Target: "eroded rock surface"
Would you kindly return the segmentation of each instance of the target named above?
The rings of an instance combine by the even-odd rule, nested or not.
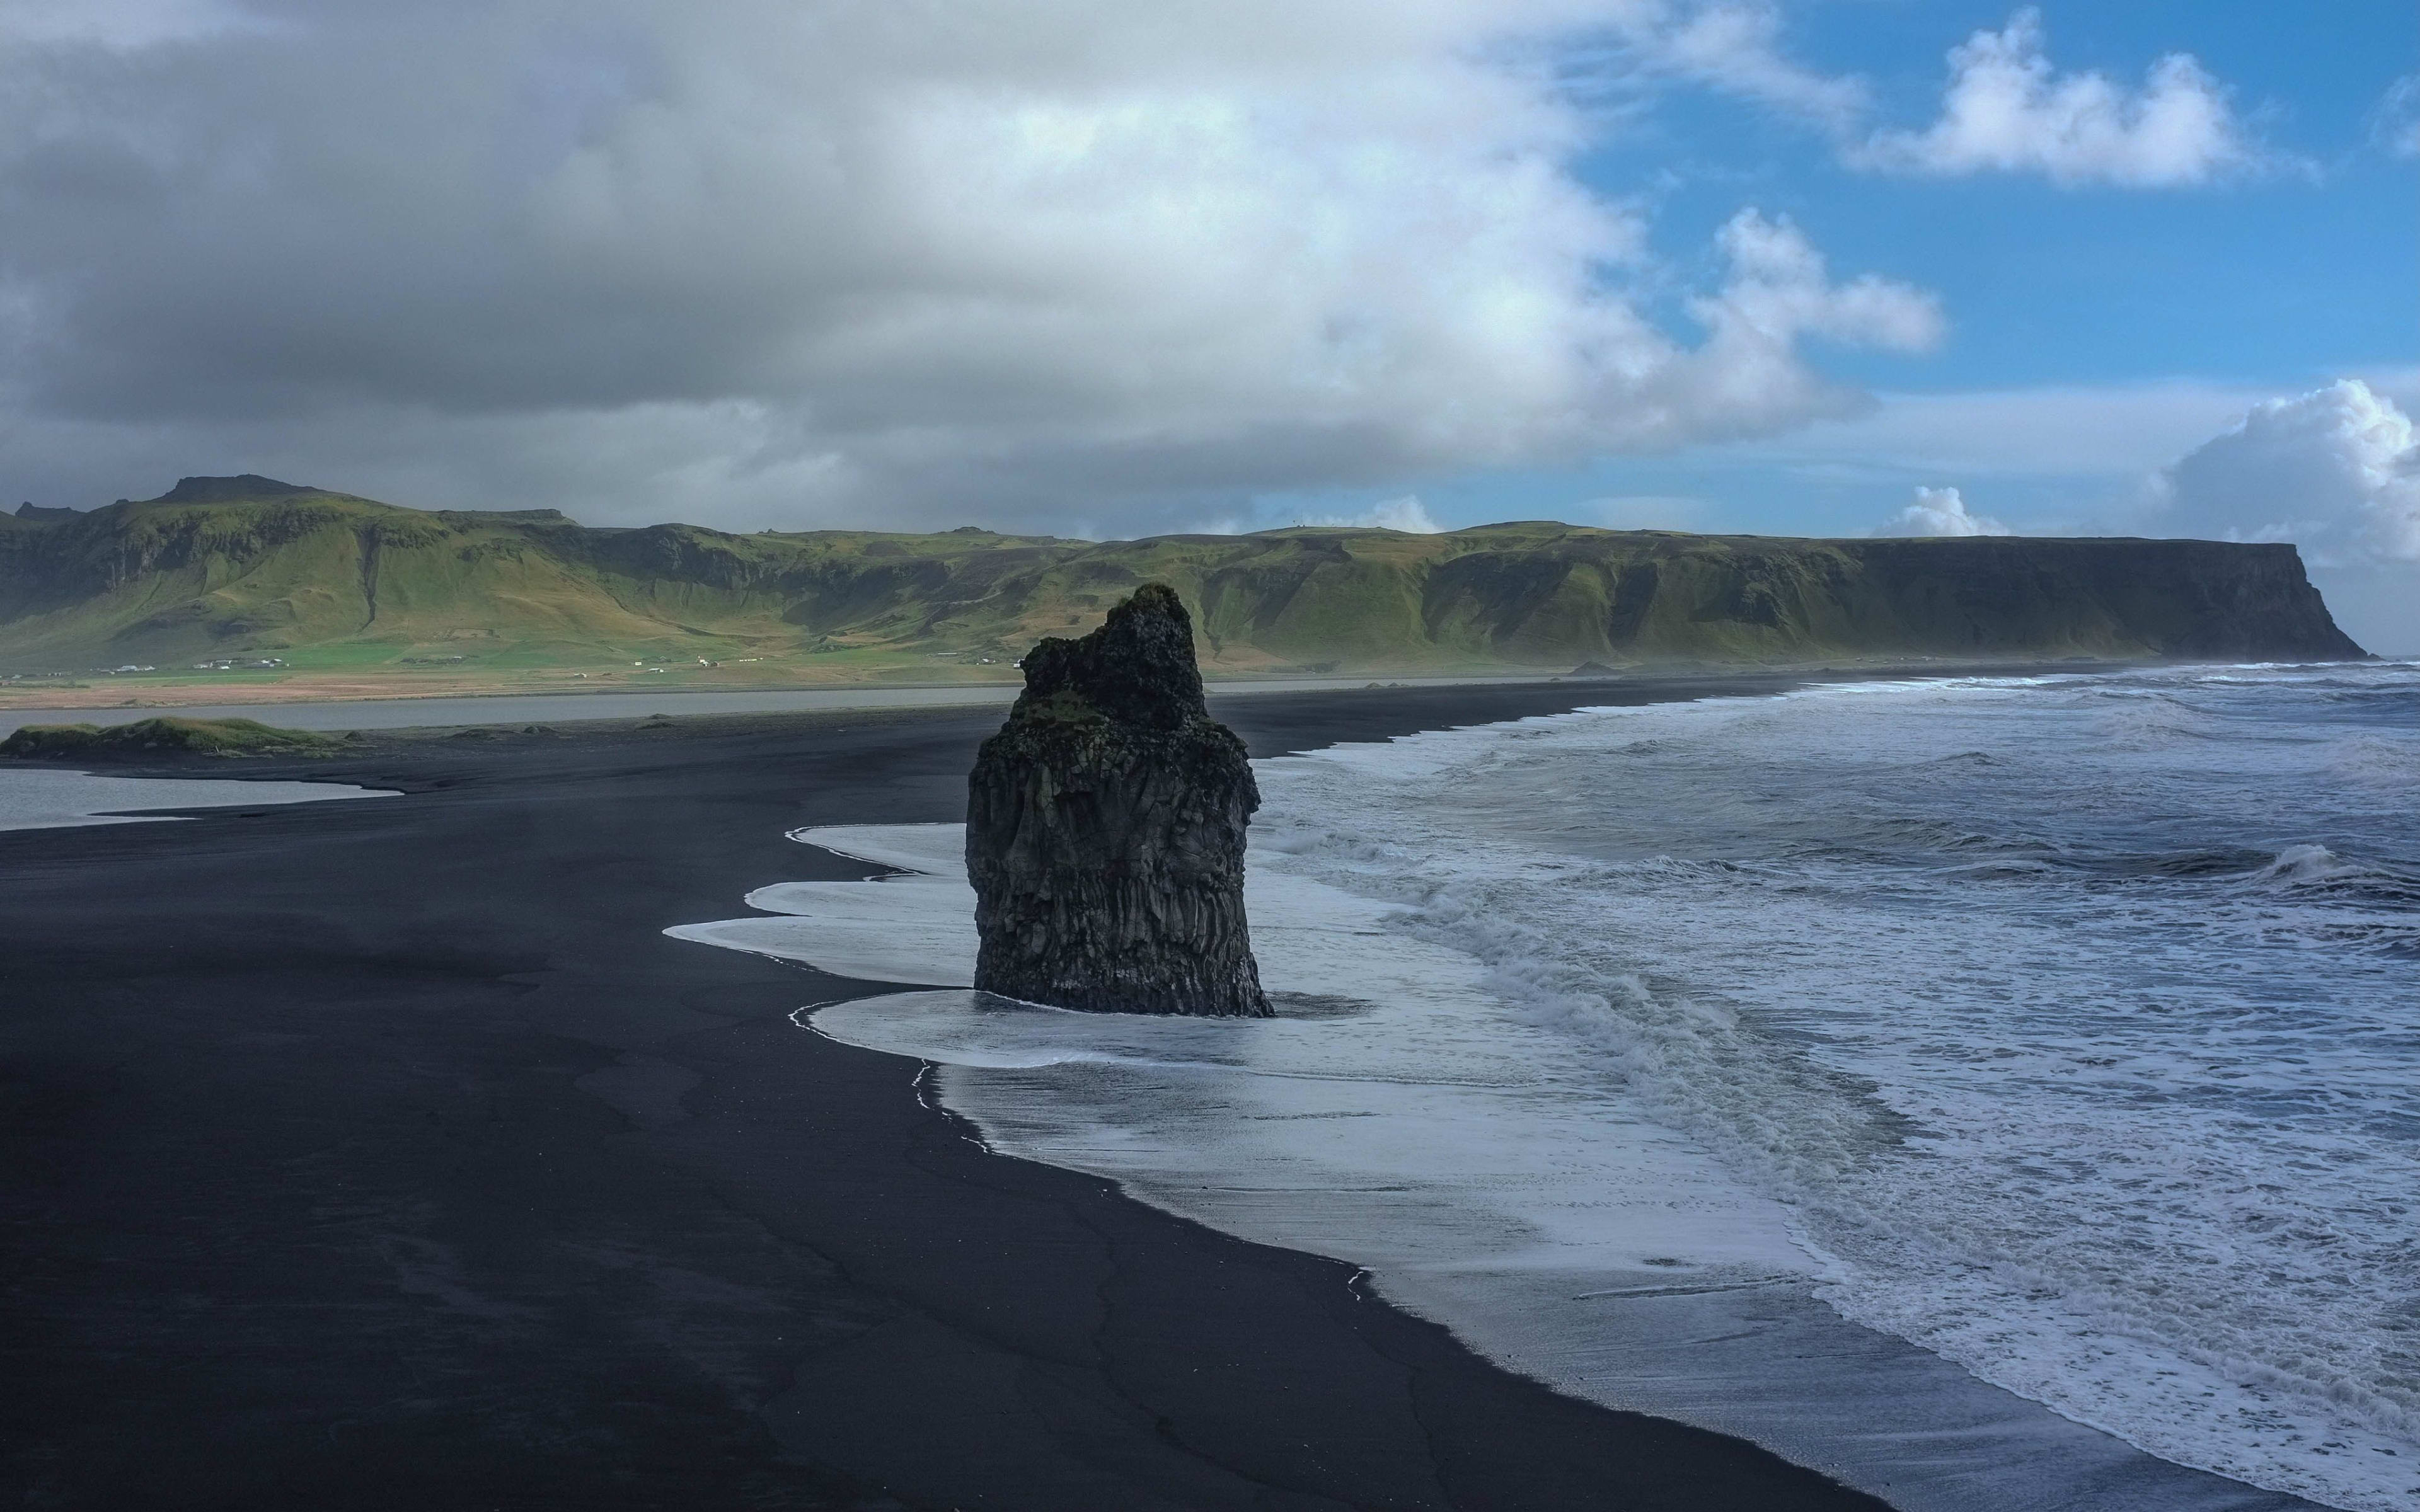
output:
[[[1147,583],[1082,640],[1045,639],[1025,658],[1026,687],[1002,729],[984,745],[970,777],[967,856],[980,940],[975,986],[1022,1000],[1082,1010],[1204,1015],[1270,1015],[1250,947],[1243,897],[1246,826],[1260,799],[1241,739],[1208,716],[1186,609],[1168,586]]]

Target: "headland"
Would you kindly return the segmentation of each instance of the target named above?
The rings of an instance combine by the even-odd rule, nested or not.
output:
[[[1189,610],[1209,680],[1545,676],[1585,670],[1807,669],[1923,660],[2344,659],[2366,654],[2337,628],[2291,545],[2105,538],[1804,539],[1600,529],[1518,520],[1432,534],[1326,526],[1106,541],[1002,535],[970,527],[927,534],[852,531],[725,532],[682,524],[593,529],[550,510],[425,511],[251,475],[187,478],[156,499],[0,518],[0,704],[101,707],[545,692],[1014,687],[1018,658],[1039,639],[1084,627],[1143,580],[1170,582]]]

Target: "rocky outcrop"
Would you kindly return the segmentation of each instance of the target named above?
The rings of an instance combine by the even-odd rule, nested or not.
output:
[[[23,726],[0,742],[0,757],[44,761],[87,763],[116,759],[152,760],[171,754],[225,757],[265,756],[332,756],[345,753],[360,734],[338,736],[273,727],[245,718],[212,719],[165,716],[113,726],[98,726],[90,723]]]
[[[1176,1014],[1269,1016],[1250,947],[1243,897],[1246,826],[1260,799],[1241,739],[1207,715],[1187,612],[1171,588],[1153,582],[1112,609],[1102,626],[1081,640],[1044,639],[1023,660],[1027,685],[1003,728],[984,744],[970,779],[967,856],[980,940],[975,986],[1021,1000],[1074,1009]]]

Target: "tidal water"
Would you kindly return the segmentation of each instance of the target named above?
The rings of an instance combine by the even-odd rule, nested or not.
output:
[[[0,770],[0,830],[67,827],[168,820],[178,815],[146,810],[248,807],[387,795],[393,794],[343,783],[189,779],[125,778],[63,770],[38,769]]]
[[[1264,977],[1287,1016],[1271,1023],[1185,1022],[1040,1010],[955,989],[900,993],[801,1013],[818,1032],[939,1063],[940,1096],[1002,1150],[1115,1177],[1139,1197],[1240,1234],[1356,1261],[1388,1300],[1446,1323],[1481,1351],[1580,1396],[1740,1432],[1909,1507],[2420,1507],[2420,665],[2252,667],[1827,686],[1784,696],[1598,710],[1261,762],[1249,903]],[[954,828],[917,826],[799,836],[891,872],[890,880],[768,887],[749,899],[761,914],[675,933],[935,990],[969,981],[973,943]]]

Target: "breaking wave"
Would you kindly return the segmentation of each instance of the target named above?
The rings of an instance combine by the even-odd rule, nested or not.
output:
[[[2373,779],[2420,763],[2420,669],[2390,664],[1833,685],[1783,697],[1593,711],[1262,762],[1251,913],[1265,981],[1315,1011],[1246,1025],[1056,1013],[957,992],[861,1000],[814,1013],[823,1033],[942,1063],[941,1095],[1003,1149],[1113,1177],[1140,1197],[1245,1236],[1356,1260],[1389,1298],[1448,1324],[1488,1354],[1585,1396],[1748,1434],[1915,1508],[2284,1508],[2292,1495],[2363,1512],[2420,1507],[2420,813]],[[750,897],[773,915],[675,932],[900,981],[959,982],[972,949],[952,831],[800,836],[903,872],[880,883],[789,885]]]

